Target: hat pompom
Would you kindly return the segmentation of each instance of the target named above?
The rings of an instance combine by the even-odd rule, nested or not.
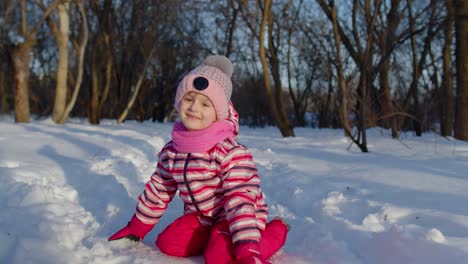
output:
[[[230,78],[231,78],[233,71],[233,66],[231,62],[227,57],[220,55],[210,55],[204,60],[203,64],[209,66],[215,67],[222,71],[224,73]]]

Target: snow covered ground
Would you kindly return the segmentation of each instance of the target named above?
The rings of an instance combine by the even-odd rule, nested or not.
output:
[[[377,129],[369,130],[369,154],[362,153],[346,139],[341,130],[296,129],[297,138],[282,138],[276,128],[251,129],[241,126],[240,142],[249,147],[257,164],[272,217],[280,215],[293,226],[284,249],[272,259],[272,263],[361,263],[365,264],[422,263],[468,263],[468,143],[440,137],[434,134],[427,134],[419,138],[404,133],[399,141],[391,139],[387,131]],[[156,154],[170,137],[171,124],[125,122],[122,126],[106,120],[100,126],[92,126],[76,118],[63,126],[54,125],[50,120],[34,121],[29,124],[14,124],[10,118],[3,116],[0,121],[0,262],[17,264],[36,263],[203,263],[203,257],[184,259],[165,256],[154,247],[155,236],[183,211],[180,201],[176,198],[160,222],[141,244],[123,240],[108,243],[107,237],[124,226],[133,214],[137,197],[155,167]]]

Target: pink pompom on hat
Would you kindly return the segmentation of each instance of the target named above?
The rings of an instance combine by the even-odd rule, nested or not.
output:
[[[231,62],[227,57],[219,55],[211,55],[206,58],[201,65],[200,65],[187,74],[178,85],[175,101],[175,107],[178,112],[180,101],[187,92],[196,92],[207,96],[213,104],[217,115],[217,120],[224,120],[228,115],[229,107],[232,91],[232,83],[231,78],[233,70],[233,66]]]

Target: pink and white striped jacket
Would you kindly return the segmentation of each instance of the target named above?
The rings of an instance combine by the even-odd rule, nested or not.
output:
[[[197,213],[202,224],[208,227],[222,221],[228,221],[233,243],[256,242],[260,241],[260,231],[265,229],[268,208],[264,200],[263,194],[260,189],[260,179],[258,175],[256,166],[248,149],[233,139],[224,139],[207,152],[203,153],[181,153],[176,151],[172,141],[168,142],[158,154],[159,160],[155,171],[150,180],[146,183],[144,192],[139,196],[136,212],[136,217],[145,224],[154,225],[158,223],[177,191],[184,204],[184,214]],[[237,112],[232,108],[235,114],[229,116],[229,121],[235,124],[238,132]]]

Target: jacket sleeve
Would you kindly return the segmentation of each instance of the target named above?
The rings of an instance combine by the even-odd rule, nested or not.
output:
[[[255,211],[256,211],[256,199],[261,194],[259,186],[260,182],[257,172],[256,166],[249,151],[244,147],[240,145],[233,148],[226,156],[222,164],[223,178],[223,188],[225,199],[224,207],[230,231],[234,245],[237,245],[241,243],[254,242],[258,243],[260,239],[260,231],[258,227]]]
[[[146,224],[154,225],[158,223],[161,217],[166,210],[168,205],[173,198],[177,190],[177,184],[168,172],[166,171],[165,164],[166,153],[163,149],[159,154],[159,159],[155,171],[148,182],[145,185],[145,190],[139,195],[136,210],[136,217],[141,221]]]

